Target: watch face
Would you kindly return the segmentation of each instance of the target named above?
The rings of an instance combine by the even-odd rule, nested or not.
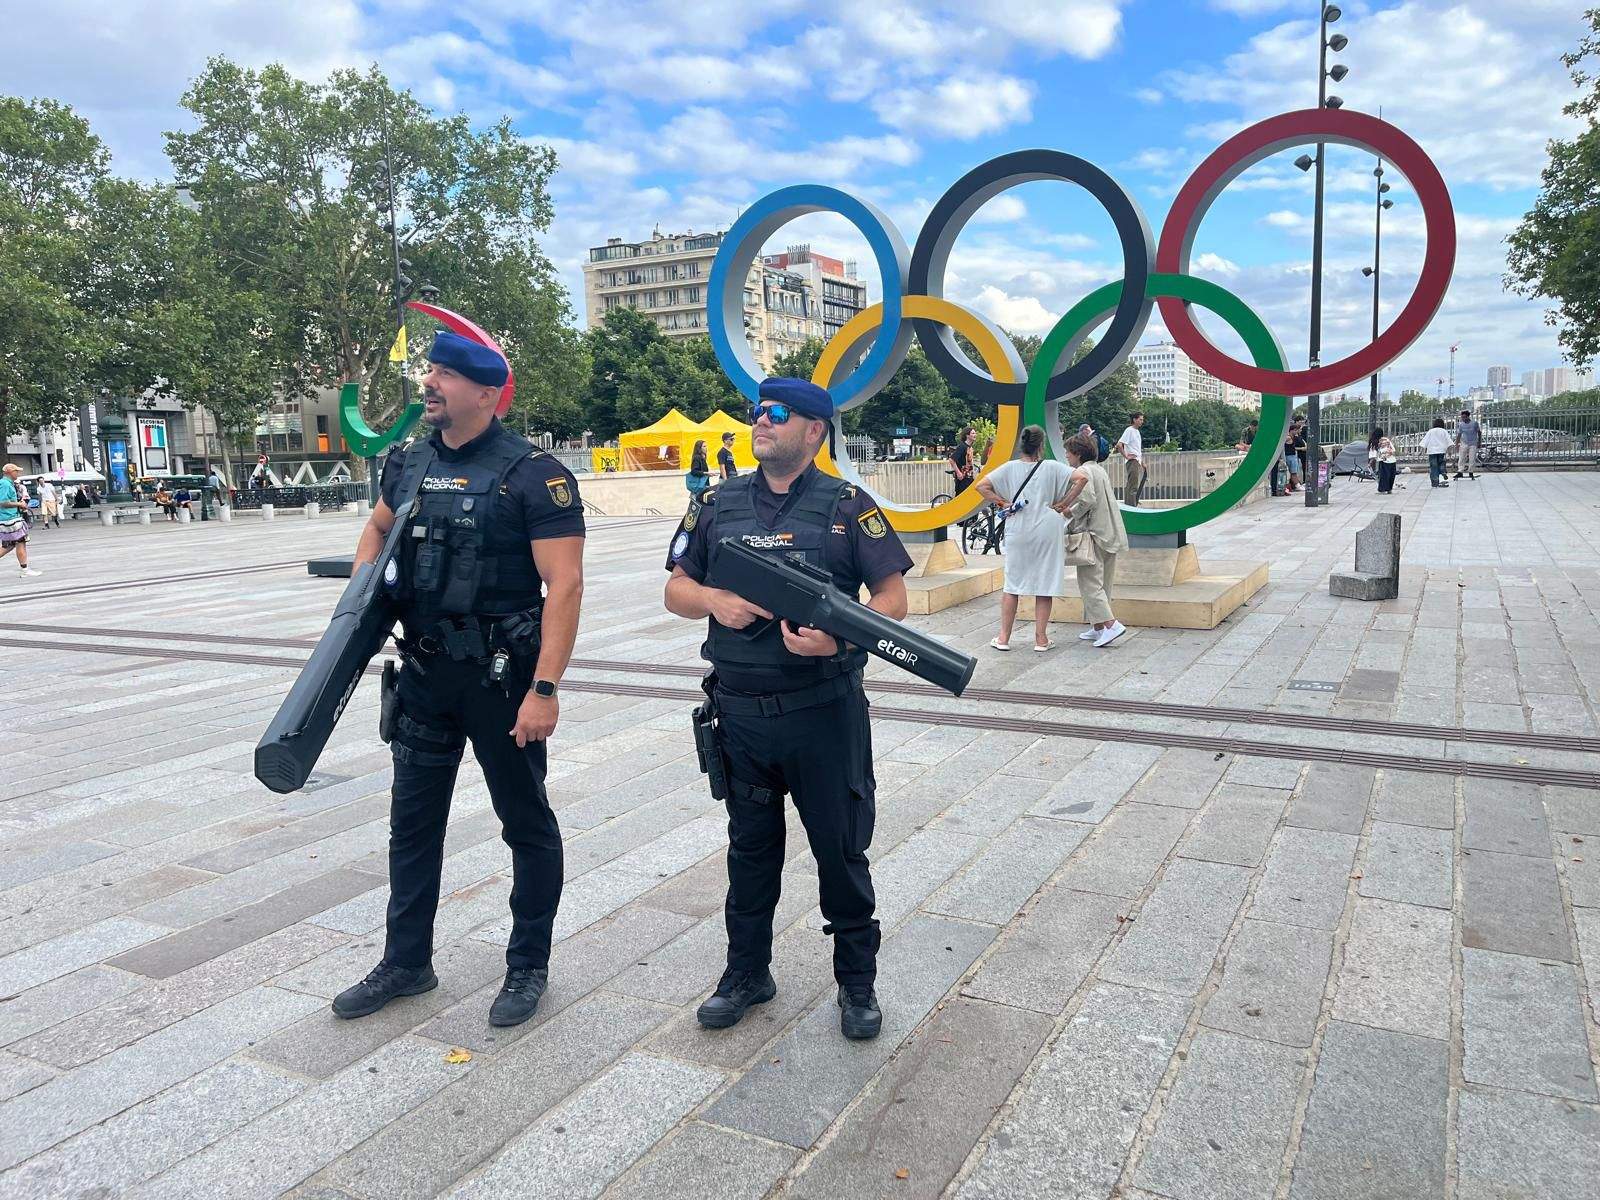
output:
[[[554,682],[546,680],[539,680],[534,683],[533,689],[536,694],[542,697],[548,697],[554,695],[556,690],[556,686]]]

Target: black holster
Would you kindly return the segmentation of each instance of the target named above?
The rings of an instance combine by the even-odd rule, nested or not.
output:
[[[724,802],[730,798],[729,779],[726,759],[715,721],[717,713],[715,700],[707,686],[707,700],[693,710],[691,721],[699,768],[707,776],[711,797]]]
[[[386,660],[384,665],[381,677],[379,736],[384,743],[391,743],[397,731],[400,714],[400,704],[398,674],[393,660]]]

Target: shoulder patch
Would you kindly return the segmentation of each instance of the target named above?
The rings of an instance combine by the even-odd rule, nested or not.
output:
[[[857,520],[863,531],[869,538],[881,539],[887,536],[888,527],[880,508],[874,507],[858,516]]]
[[[684,533],[692,532],[699,520],[701,506],[696,500],[691,499],[682,522],[682,529]]]
[[[552,503],[561,508],[569,507],[573,502],[573,492],[564,476],[546,481]]]
[[[854,499],[858,492],[857,487],[853,484],[846,483],[839,491],[839,497],[841,501]]]

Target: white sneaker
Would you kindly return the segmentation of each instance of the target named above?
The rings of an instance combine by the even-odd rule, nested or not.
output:
[[[30,577],[38,577],[42,576],[43,572],[37,569],[28,567],[21,570],[22,575]]]
[[[1087,641],[1092,640],[1098,637],[1100,630],[1093,626],[1091,626],[1078,635],[1078,639]]]
[[[1102,648],[1108,645],[1126,632],[1126,627],[1118,621],[1108,628],[1101,630],[1093,643],[1096,648]]]

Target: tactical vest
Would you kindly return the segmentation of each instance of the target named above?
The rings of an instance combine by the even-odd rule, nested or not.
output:
[[[448,616],[510,613],[539,606],[542,592],[529,541],[523,537],[510,547],[493,548],[497,502],[508,494],[506,478],[517,463],[535,453],[525,439],[505,431],[468,460],[448,462],[438,459],[426,443],[409,448],[407,467],[416,454],[430,457],[417,494],[417,502],[402,540],[395,599],[404,606],[409,623],[424,624]]]
[[[835,522],[837,508],[852,486],[816,471],[793,506],[769,528],[760,521],[755,505],[756,472],[726,480],[715,489],[716,538],[734,537],[758,552],[774,555],[797,554],[819,569],[827,569],[822,547]],[[747,637],[744,631],[732,630],[710,618],[708,638],[701,652],[715,665],[830,675],[862,666],[866,655],[856,651],[841,659],[822,659],[794,655],[785,647],[779,623],[774,619],[757,637]],[[854,599],[858,595],[862,580],[833,571],[834,586]],[[706,582],[711,587],[719,586],[714,567]]]

